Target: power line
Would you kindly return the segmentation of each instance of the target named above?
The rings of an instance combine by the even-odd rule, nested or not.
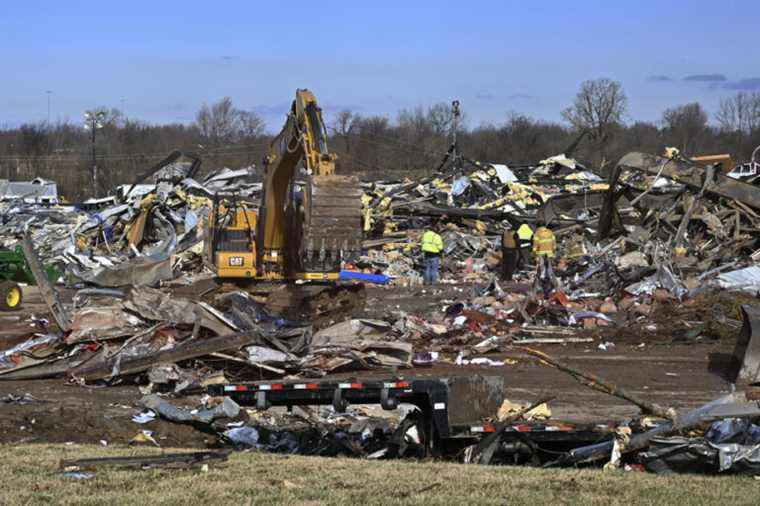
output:
[[[213,148],[201,152],[200,155],[229,154],[236,154],[255,153],[259,149],[268,147],[270,141],[262,141],[257,143],[236,145],[232,144]],[[42,155],[38,156],[28,155],[0,155],[0,160],[6,160],[13,161],[17,160],[36,161],[41,161],[46,160],[58,162],[62,161],[65,157],[77,157],[85,155],[77,152],[54,155]],[[134,153],[103,154],[97,155],[97,159],[102,160],[126,159],[141,158],[162,158],[166,156],[166,152],[153,152],[151,153],[140,152]]]
[[[338,150],[334,150],[342,157],[346,157],[350,159],[354,162],[367,168],[378,171],[385,171],[385,169],[370,163],[361,160],[357,157],[351,154],[346,152],[342,152]]]
[[[392,138],[375,134],[362,134],[359,138],[359,140],[363,139],[367,137],[383,140],[386,142],[406,147],[409,149],[418,150],[416,151],[434,155],[441,156],[445,156],[447,153],[444,151],[440,151],[423,148],[417,145]]]
[[[208,149],[198,154],[209,156],[236,156],[260,153],[268,148],[270,140],[263,140],[252,143],[244,144],[229,144]],[[410,152],[432,156],[445,156],[445,152],[432,150],[399,140],[383,136],[371,134],[363,134],[356,140],[366,142],[375,146],[388,147],[394,145]],[[83,162],[79,158],[85,156],[85,153],[76,153],[70,153],[34,156],[26,155],[0,155],[0,161],[37,162],[46,162],[58,164],[74,165]],[[160,159],[166,157],[166,151],[160,152],[149,152],[102,154],[97,155],[96,159],[104,162],[111,161],[149,160]],[[375,165],[359,159],[354,155],[343,153],[359,164],[374,170],[385,170]]]
[[[421,147],[389,139],[383,140],[377,140],[382,138],[375,136],[361,136],[358,142],[364,141],[377,146],[381,146],[390,147],[390,144],[394,144],[398,147],[404,149],[408,152],[438,157],[445,156],[444,152],[431,151]]]

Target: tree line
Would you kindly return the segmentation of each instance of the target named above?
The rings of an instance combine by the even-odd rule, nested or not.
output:
[[[563,122],[546,121],[515,112],[507,112],[502,122],[468,127],[466,117],[456,118],[449,103],[400,110],[393,118],[381,115],[364,115],[356,111],[343,110],[333,115],[328,124],[331,147],[339,156],[338,170],[343,173],[355,173],[374,178],[391,178],[429,174],[438,167],[456,135],[458,150],[470,159],[511,164],[528,164],[568,150],[584,132],[572,155],[592,168],[604,170],[627,152],[637,150],[659,154],[667,146],[675,146],[685,155],[729,153],[738,161],[748,160],[754,148],[760,144],[760,92],[741,92],[723,101],[712,119],[698,102],[677,105],[663,111],[659,122],[628,120],[628,99],[621,83],[607,79],[596,79],[582,83],[574,100],[562,113]],[[162,158],[174,148],[200,153],[206,169],[260,164],[271,137],[262,118],[253,112],[239,109],[228,97],[200,108],[193,123],[157,125],[126,117],[120,110],[101,108],[92,111],[99,119],[95,133],[71,121],[30,123],[15,127],[0,128],[0,179],[30,179],[38,176],[56,180],[65,195],[76,200],[93,194],[89,183],[94,140],[95,163],[100,174],[101,187],[94,192],[101,195],[115,184],[131,182],[135,175]]]
[[[592,168],[605,170],[626,153],[635,150],[661,154],[665,147],[677,147],[685,156],[728,153],[737,161],[748,161],[753,151],[760,143],[760,92],[740,92],[722,101],[712,122],[701,104],[696,102],[679,105],[664,110],[658,122],[627,121],[628,99],[620,83],[607,79],[597,79],[582,83],[573,103],[562,112],[564,123],[545,121],[509,111],[501,124],[483,124],[471,129],[458,126],[456,134],[459,150],[471,159],[517,165],[534,163],[547,157],[574,149],[572,155]],[[394,123],[386,117],[374,116],[364,117],[347,109],[337,114],[332,124],[335,140],[332,144],[347,154],[349,169],[382,174],[394,170],[400,173],[430,172],[437,164],[453,137],[453,118],[448,104],[437,104],[425,110],[420,107],[399,112]]]

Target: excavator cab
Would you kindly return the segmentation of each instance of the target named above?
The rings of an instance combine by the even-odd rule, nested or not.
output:
[[[207,251],[206,257],[210,262],[219,278],[257,278],[256,238],[255,233],[258,221],[258,214],[251,203],[238,200],[235,195],[214,194],[212,208],[209,215],[209,236],[206,243]]]

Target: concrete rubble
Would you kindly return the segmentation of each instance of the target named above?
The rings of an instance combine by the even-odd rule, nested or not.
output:
[[[380,314],[370,311],[326,324],[293,320],[269,312],[259,298],[237,287],[218,284],[203,261],[204,224],[214,192],[235,192],[255,200],[262,195],[255,168],[217,170],[198,180],[188,164],[167,165],[149,181],[115,189],[112,195],[76,204],[9,196],[0,201],[0,246],[12,250],[28,236],[41,264],[55,266],[62,275],[54,286],[70,319],[63,323],[45,314],[32,315],[0,336],[0,380],[56,378],[83,385],[112,385],[138,382],[146,395],[141,407],[176,422],[213,425],[220,438],[233,446],[324,455],[351,455],[371,458],[425,455],[413,423],[348,413],[302,411],[301,415],[259,414],[256,419],[224,399],[200,411],[180,410],[160,396],[202,392],[209,385],[245,380],[314,378],[373,370],[401,377],[435,366],[506,368],[517,360],[537,360],[519,350],[526,345],[588,343],[601,350],[613,349],[621,335],[662,336],[693,342],[716,339],[724,333],[752,332],[753,309],[707,318],[717,310],[710,296],[743,291],[750,300],[760,292],[760,200],[755,199],[756,187],[695,166],[685,159],[629,154],[608,174],[601,174],[562,154],[523,167],[469,161],[461,171],[437,173],[417,180],[364,182],[363,251],[352,269],[379,276],[381,294],[402,288],[450,294],[428,313],[402,307]],[[760,473],[758,415],[745,398],[733,413],[707,417],[712,407],[687,420],[640,418],[606,425],[570,426],[559,439],[546,436],[562,423],[533,416],[529,422],[520,405],[510,403],[493,421],[496,435],[459,454],[464,462],[556,465],[606,461],[609,466],[664,471]],[[529,255],[511,281],[499,279],[501,234],[525,224],[552,228],[559,246],[553,266],[556,283],[548,295],[536,290],[536,261]],[[443,226],[442,282],[438,287],[422,287],[420,237],[433,223]],[[656,307],[673,306],[689,324],[655,317]],[[634,447],[630,443],[666,423],[671,426]],[[745,367],[742,386],[750,388],[757,375]],[[518,424],[531,427],[521,439],[513,436]],[[603,440],[606,447],[584,451]]]

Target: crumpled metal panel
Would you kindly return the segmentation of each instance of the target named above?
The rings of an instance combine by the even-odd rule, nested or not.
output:
[[[687,162],[639,152],[631,152],[622,157],[618,163],[619,166],[657,175],[662,167],[662,176],[670,178],[676,181],[698,189],[702,188],[707,171],[705,168]],[[706,191],[737,201],[760,210],[760,188],[715,172],[713,182],[706,187]]]

